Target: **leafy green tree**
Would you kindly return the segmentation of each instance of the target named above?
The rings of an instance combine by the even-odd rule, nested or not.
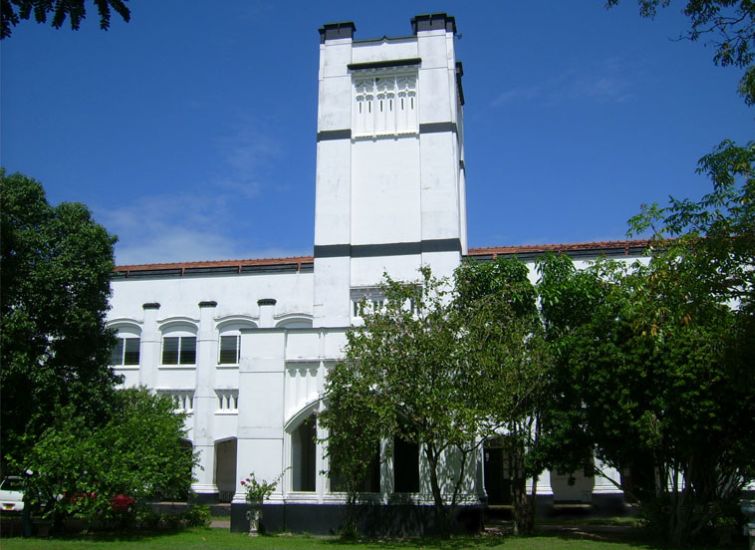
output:
[[[51,411],[63,406],[70,406],[93,426],[107,419],[116,379],[108,365],[113,338],[105,326],[105,313],[108,309],[109,281],[113,266],[113,245],[116,239],[93,220],[87,208],[80,203],[63,203],[54,207],[48,204],[41,183],[20,174],[7,175],[0,170],[0,219],[2,235],[2,273],[0,299],[2,326],[0,333],[0,383],[4,391],[0,407],[2,427],[1,445],[4,465],[9,454],[19,459],[52,421]]]
[[[632,231],[637,232],[652,228],[655,241],[662,245],[662,251],[653,257],[642,287],[641,316],[650,325],[648,330],[674,354],[667,359],[672,373],[689,375],[690,370],[700,369],[688,407],[693,419],[680,414],[677,420],[686,422],[688,431],[695,427],[710,434],[712,438],[690,437],[674,440],[675,447],[685,451],[690,460],[677,466],[685,482],[684,488],[671,498],[674,505],[668,521],[670,538],[679,542],[685,534],[695,535],[723,517],[722,509],[733,506],[745,481],[755,479],[754,446],[750,435],[755,429],[755,395],[751,356],[755,343],[755,230],[755,143],[740,148],[726,141],[699,161],[698,172],[707,174],[712,180],[713,190],[698,201],[672,199],[666,207],[645,207],[642,213],[630,220]],[[694,502],[697,507],[684,506],[685,500]]]
[[[347,495],[347,514],[342,531],[344,537],[354,537],[357,533],[358,513],[357,506],[360,493],[372,489],[368,484],[370,469],[375,467],[376,453],[379,460],[381,438],[383,434],[381,417],[377,416],[386,412],[382,407],[376,407],[370,373],[365,373],[354,364],[349,367],[344,364],[338,364],[328,374],[326,390],[326,408],[319,416],[319,422],[329,430],[327,440],[327,453],[330,463],[329,473],[332,491],[345,491]]]
[[[383,289],[385,297],[384,307],[363,315],[364,325],[349,332],[344,361],[336,365],[328,376],[325,396],[327,408],[320,421],[333,435],[331,452],[332,471],[353,476],[346,486],[352,491],[359,486],[377,441],[398,439],[419,445],[428,467],[429,483],[435,506],[437,526],[444,533],[448,533],[451,520],[467,488],[464,483],[469,478],[471,458],[482,442],[480,438],[481,429],[488,416],[473,397],[481,380],[479,371],[461,354],[459,317],[455,314],[447,281],[434,278],[428,268],[422,268],[422,279],[415,284],[400,283],[387,278]]]
[[[536,292],[530,280],[528,267],[518,260],[501,258],[491,262],[466,262],[455,272],[456,292],[455,305],[458,309],[463,328],[459,344],[462,355],[468,363],[467,368],[476,374],[470,397],[487,420],[480,433],[481,438],[503,434],[510,461],[511,487],[515,534],[525,534],[533,531],[538,477],[543,468],[539,453],[542,411],[547,401],[546,389],[551,361],[536,303]],[[527,479],[532,479],[531,492],[527,491]]]
[[[709,38],[715,48],[713,60],[716,65],[725,66],[734,66],[745,70],[739,84],[739,92],[749,106],[755,103],[755,68],[753,61],[755,54],[755,4],[750,0],[688,0],[682,12],[690,19],[690,30],[683,36],[692,41]],[[656,15],[658,8],[665,8],[671,4],[671,0],[638,0],[641,16],[652,18]],[[621,0],[607,0],[606,5],[610,7],[618,4]]]
[[[672,542],[678,545],[703,536],[731,518],[741,489],[753,473],[753,444],[750,435],[755,429],[755,382],[745,347],[753,344],[751,317],[721,301],[702,281],[716,279],[708,273],[718,268],[699,261],[693,247],[683,251],[676,246],[654,252],[649,264],[600,263],[585,272],[576,272],[569,259],[551,258],[541,263],[543,315],[551,326],[558,367],[554,371],[558,385],[564,392],[555,394],[554,406],[562,409],[544,428],[555,432],[568,446],[577,430],[584,433],[578,444],[592,443],[599,458],[623,472],[622,488],[638,500],[654,525]],[[570,309],[578,301],[590,306],[589,313]]]
[[[630,233],[636,234],[651,231],[654,240],[661,242],[668,251],[667,257],[675,259],[665,267],[674,270],[674,274],[684,286],[692,286],[720,301],[735,301],[743,303],[742,311],[749,311],[755,299],[755,273],[751,267],[755,262],[755,141],[739,148],[727,140],[699,161],[697,172],[708,175],[713,185],[713,190],[698,201],[671,199],[666,207],[655,205],[643,206],[641,213],[630,220]]]
[[[105,521],[115,519],[122,511],[113,506],[113,496],[124,495],[134,499],[136,507],[144,506],[149,500],[160,498],[186,498],[192,479],[191,470],[197,459],[185,445],[184,414],[175,413],[170,399],[152,394],[145,389],[118,390],[114,395],[112,415],[105,425],[93,428],[69,406],[53,411],[56,421],[40,435],[30,453],[18,461],[17,467],[33,473],[27,478],[27,492],[32,506],[40,506],[46,515],[60,521],[73,515],[80,515],[91,521]]]
[[[609,300],[614,310],[603,318],[611,328],[614,341],[611,350],[627,366],[626,372],[642,377],[640,384],[654,388],[644,390],[644,400],[634,392],[636,386],[619,384],[626,402],[644,414],[639,420],[632,414],[634,434],[643,437],[636,454],[642,453],[645,473],[638,475],[639,463],[632,476],[647,504],[654,489],[660,503],[654,518],[664,521],[663,531],[676,544],[699,535],[727,517],[726,509],[738,495],[744,481],[754,479],[752,438],[755,396],[750,356],[755,344],[754,276],[755,254],[755,143],[739,146],[726,139],[699,161],[698,172],[710,176],[714,189],[698,201],[671,199],[667,206],[650,205],[629,222],[633,233],[652,231],[655,250],[650,265],[617,277]],[[689,39],[711,38],[715,46],[714,63],[723,66],[735,66],[745,70],[738,88],[747,105],[755,104],[755,4],[749,0],[688,0],[683,13],[690,18]],[[671,0],[639,0],[641,15],[651,17]],[[609,7],[619,0],[608,0]]]
[[[588,475],[601,473],[594,468],[593,455],[593,440],[588,434],[584,408],[581,404],[584,381],[570,366],[574,331],[592,321],[598,308],[605,302],[607,292],[611,287],[601,274],[605,270],[602,263],[589,269],[577,269],[572,259],[565,255],[548,254],[536,266],[540,276],[536,286],[545,335],[551,354],[552,365],[547,382],[548,405],[543,411],[541,439],[540,443],[541,459],[551,469],[569,472],[582,470]]]
[[[439,527],[447,533],[450,521],[469,486],[471,458],[487,439],[506,432],[515,461],[516,530],[523,533],[532,530],[534,496],[526,496],[526,479],[536,475],[540,468],[530,459],[530,451],[537,444],[538,414],[544,369],[547,357],[532,286],[527,277],[527,268],[521,263],[503,260],[492,264],[466,263],[456,273],[455,290],[450,290],[448,281],[433,278],[428,268],[421,269],[422,279],[415,284],[405,284],[386,279],[384,307],[364,315],[364,325],[349,333],[345,359],[329,373],[325,395],[327,407],[320,420],[330,432],[328,439],[331,472],[348,477],[346,488],[356,496],[361,488],[379,441],[397,438],[419,445],[425,457]]]
[[[32,18],[38,23],[47,23],[48,17],[52,17],[51,23],[54,28],[59,29],[64,25],[68,17],[72,30],[78,30],[82,21],[86,16],[87,2],[83,0],[0,0],[0,39],[11,37],[12,29],[23,20],[28,20]],[[106,30],[110,27],[111,12],[115,11],[126,22],[130,21],[131,14],[126,4],[128,0],[92,0],[99,14],[101,29]]]

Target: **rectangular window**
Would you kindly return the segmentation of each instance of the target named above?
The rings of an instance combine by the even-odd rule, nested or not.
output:
[[[162,364],[169,365],[187,365],[196,363],[196,337],[165,337],[163,340]]]
[[[419,445],[413,442],[405,441],[399,437],[394,437],[394,492],[399,493],[414,493],[419,492]]]
[[[163,340],[162,364],[178,364],[179,347],[180,337],[165,337]]]
[[[111,354],[110,365],[122,365],[122,360],[124,344],[122,338],[117,338],[115,344],[111,350]]]
[[[140,344],[140,338],[130,338],[118,337],[111,351],[111,355],[110,364],[116,366],[126,365],[127,366],[139,365],[140,356],[139,352]]]
[[[196,337],[181,337],[179,356],[179,364],[196,364]]]
[[[236,335],[229,336],[220,336],[220,343],[219,364],[238,364],[240,359],[240,336]]]
[[[374,449],[365,473],[365,476],[357,486],[357,490],[361,492],[380,492],[380,469],[381,465],[380,456],[380,443],[376,441],[373,448]],[[347,489],[344,477],[339,471],[338,466],[338,462],[331,454],[329,475],[330,477],[330,492],[346,492]]]
[[[140,358],[140,340],[137,338],[125,338],[124,341],[125,346],[124,353],[124,365],[138,365]]]

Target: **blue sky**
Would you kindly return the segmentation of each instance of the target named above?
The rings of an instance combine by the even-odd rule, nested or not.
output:
[[[128,25],[114,16],[110,32],[99,31],[93,10],[78,32],[23,22],[1,46],[0,161],[10,172],[20,171],[43,182],[51,202],[80,201],[90,206],[97,220],[119,237],[115,257],[120,264],[312,254],[318,51],[318,27],[325,22],[352,20],[357,24],[357,38],[409,35],[412,15],[443,10],[457,18],[457,56],[464,63],[465,127],[470,247],[624,239],[627,219],[645,202],[664,201],[670,195],[696,198],[708,189],[708,181],[693,173],[698,159],[726,136],[744,142],[752,137],[752,113],[735,93],[740,71],[713,66],[713,46],[674,40],[688,27],[677,2],[652,21],[640,18],[634,0],[607,11],[598,1],[390,2],[323,1],[319,2],[131,0],[132,20]]]

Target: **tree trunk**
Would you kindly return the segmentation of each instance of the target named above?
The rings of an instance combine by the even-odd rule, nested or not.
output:
[[[353,486],[353,484],[349,484],[350,486],[347,495],[346,515],[344,521],[344,525],[341,531],[341,536],[343,539],[350,540],[357,538],[358,534],[358,521],[357,498],[358,492]]]
[[[524,449],[522,445],[514,443],[511,448],[512,483],[511,487],[514,525],[514,534],[519,535],[530,534],[533,529],[533,516],[531,503],[526,488],[526,477],[524,465]]]
[[[450,522],[439,484],[437,468],[438,467],[439,453],[435,451],[432,445],[426,443],[425,450],[426,455],[430,469],[430,482],[434,503],[436,521],[440,536],[447,539],[450,535]]]

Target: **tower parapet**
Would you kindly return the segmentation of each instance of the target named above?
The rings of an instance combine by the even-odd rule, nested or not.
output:
[[[315,235],[315,326],[328,327],[347,326],[354,321],[354,297],[379,284],[385,272],[399,280],[414,280],[421,265],[430,265],[438,275],[450,275],[467,249],[461,72],[455,56],[456,21],[453,17],[441,13],[415,16],[411,21],[412,36],[355,41],[353,22],[324,25],[321,30],[318,114]]]

